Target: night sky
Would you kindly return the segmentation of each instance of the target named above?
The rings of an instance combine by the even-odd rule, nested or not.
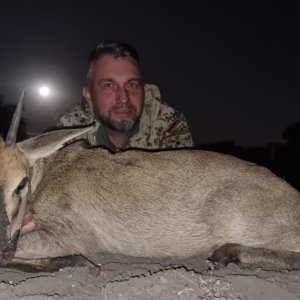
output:
[[[16,102],[22,89],[26,87],[27,93],[25,115],[31,131],[42,131],[48,126],[53,125],[58,115],[80,100],[81,89],[84,83],[87,69],[87,55],[103,39],[120,39],[130,43],[139,51],[144,75],[147,83],[154,83],[159,86],[163,99],[175,108],[184,112],[188,120],[194,139],[198,143],[218,142],[233,139],[238,145],[249,146],[264,146],[270,142],[283,141],[281,136],[283,129],[295,122],[300,122],[300,99],[299,84],[300,58],[299,35],[300,31],[299,10],[282,2],[247,1],[235,1],[178,1],[178,5],[173,1],[75,1],[38,1],[2,1],[0,11],[0,92],[8,102]],[[35,89],[41,84],[47,84],[52,88],[53,94],[48,100],[42,100],[35,96]]]

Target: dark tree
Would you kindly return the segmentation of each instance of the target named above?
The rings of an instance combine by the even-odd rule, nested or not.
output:
[[[283,131],[282,135],[288,143],[287,148],[287,153],[285,165],[286,165],[285,172],[285,179],[289,182],[300,191],[300,121],[289,126]]]

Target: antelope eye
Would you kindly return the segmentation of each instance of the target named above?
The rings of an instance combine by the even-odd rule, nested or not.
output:
[[[28,182],[28,177],[24,177],[21,181],[18,186],[15,190],[15,194],[20,194],[20,192],[24,189]]]

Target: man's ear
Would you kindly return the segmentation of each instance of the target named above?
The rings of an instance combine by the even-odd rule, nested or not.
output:
[[[89,87],[85,86],[82,91],[82,94],[85,99],[90,107],[92,110],[93,108],[93,104],[91,99],[91,95]]]

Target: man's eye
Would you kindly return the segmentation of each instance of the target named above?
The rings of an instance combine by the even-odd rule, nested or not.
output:
[[[106,83],[105,82],[104,87],[108,88],[112,88],[113,86],[113,84],[111,83]]]
[[[129,88],[138,88],[139,86],[137,82],[129,82],[128,84]]]

